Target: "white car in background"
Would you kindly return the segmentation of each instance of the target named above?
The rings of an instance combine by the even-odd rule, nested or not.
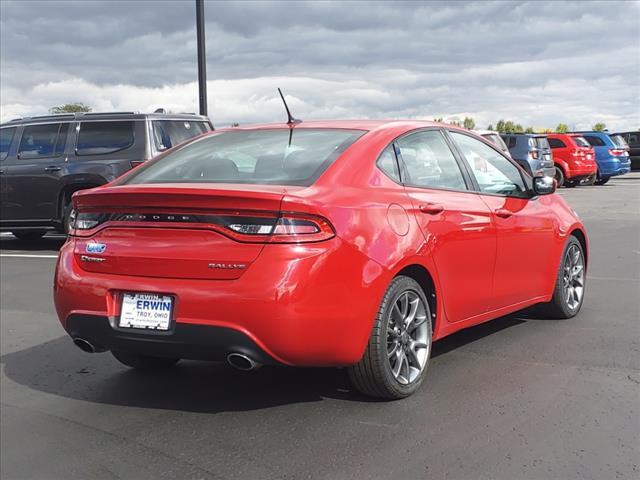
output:
[[[474,130],[474,132],[478,134],[485,138],[499,148],[503,152],[508,156],[511,157],[509,150],[502,138],[500,136],[498,132],[490,130]]]

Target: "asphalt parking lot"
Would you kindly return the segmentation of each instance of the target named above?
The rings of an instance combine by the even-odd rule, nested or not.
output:
[[[75,347],[59,325],[52,306],[51,289],[56,253],[64,238],[52,236],[27,246],[7,234],[0,235],[1,305],[1,478],[83,478],[221,478],[350,479],[354,478],[513,479],[585,479],[640,478],[640,173],[634,173],[600,186],[560,190],[584,221],[590,234],[591,252],[586,299],[580,316],[567,321],[549,321],[525,314],[502,318],[452,336],[436,344],[426,383],[416,395],[398,402],[373,402],[351,391],[343,370],[266,368],[250,373],[237,372],[224,365],[184,361],[168,373],[146,374],[126,370],[108,354],[87,355]]]

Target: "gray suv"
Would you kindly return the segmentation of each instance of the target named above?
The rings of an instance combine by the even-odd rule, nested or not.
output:
[[[28,240],[38,239],[48,231],[66,232],[72,194],[78,190],[95,187],[109,182],[139,164],[188,139],[214,129],[208,117],[191,114],[165,114],[159,110],[152,114],[143,114],[132,112],[63,114],[15,119],[0,126],[0,231],[10,231],[18,238]]]
[[[538,134],[512,133],[514,134],[501,134],[501,137],[507,146],[509,150],[511,157],[525,169],[529,174],[533,176],[541,174],[545,176],[555,177],[555,169],[552,152],[546,136]]]

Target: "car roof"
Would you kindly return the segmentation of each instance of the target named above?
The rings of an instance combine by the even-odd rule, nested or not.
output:
[[[465,129],[453,125],[430,121],[416,120],[409,120],[364,119],[360,120],[324,120],[304,121],[300,123],[293,124],[293,128],[298,129],[345,129],[371,131],[395,129],[400,130],[410,130],[428,127],[438,127],[464,131]],[[286,123],[266,123],[264,124],[252,124],[234,127],[222,128],[216,131],[254,130],[271,129],[286,129],[292,127]]]
[[[92,112],[86,113],[82,112],[74,113],[53,114],[37,116],[25,117],[13,119],[1,125],[2,126],[16,125],[62,121],[74,121],[79,120],[88,121],[111,120],[141,120],[148,119],[160,120],[209,121],[208,117],[189,113],[141,113],[140,112]]]

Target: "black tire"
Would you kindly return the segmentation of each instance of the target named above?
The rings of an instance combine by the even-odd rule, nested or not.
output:
[[[555,174],[554,178],[556,179],[557,186],[558,188],[563,186],[565,182],[565,178],[564,173],[560,167],[556,166],[555,169]]]
[[[31,231],[16,231],[12,233],[16,238],[23,241],[30,242],[38,240],[43,237],[47,232],[43,230],[33,230]]]
[[[572,188],[576,187],[579,183],[580,182],[576,181],[565,180],[564,185],[565,188]]]
[[[611,177],[598,177],[594,183],[596,184],[594,185],[604,185],[609,181]]]
[[[583,180],[582,185],[587,186],[589,186],[594,185],[594,184],[596,180],[596,175],[594,174],[587,178],[588,179]]]
[[[376,316],[368,344],[361,360],[356,364],[348,368],[348,374],[352,384],[358,391],[368,396],[389,399],[397,399],[404,398],[414,393],[423,382],[428,365],[431,352],[432,332],[432,327],[430,307],[424,292],[418,283],[410,277],[398,276],[391,283],[386,291]],[[427,345],[426,359],[421,371],[416,378],[407,384],[401,383],[393,374],[389,360],[388,349],[388,343],[391,314],[396,302],[406,292],[415,293],[423,303],[426,311],[426,319]]]
[[[66,235],[70,234],[69,233],[69,227],[70,217],[72,210],[72,205],[70,201],[64,205],[62,212],[62,232],[60,232],[65,234]]]
[[[563,250],[562,256],[558,270],[552,300],[548,303],[542,304],[538,306],[537,310],[540,314],[550,318],[561,319],[566,319],[574,317],[580,310],[584,300],[584,294],[586,275],[586,269],[587,265],[582,246],[576,237],[572,235],[568,239]],[[572,247],[576,247],[580,253],[583,263],[582,293],[578,305],[571,309],[567,303],[567,299],[564,280],[565,278],[565,262],[567,254]]]
[[[160,370],[167,369],[175,365],[180,360],[175,358],[156,357],[150,356],[140,355],[124,351],[112,350],[111,353],[119,362],[131,368],[143,370]]]

